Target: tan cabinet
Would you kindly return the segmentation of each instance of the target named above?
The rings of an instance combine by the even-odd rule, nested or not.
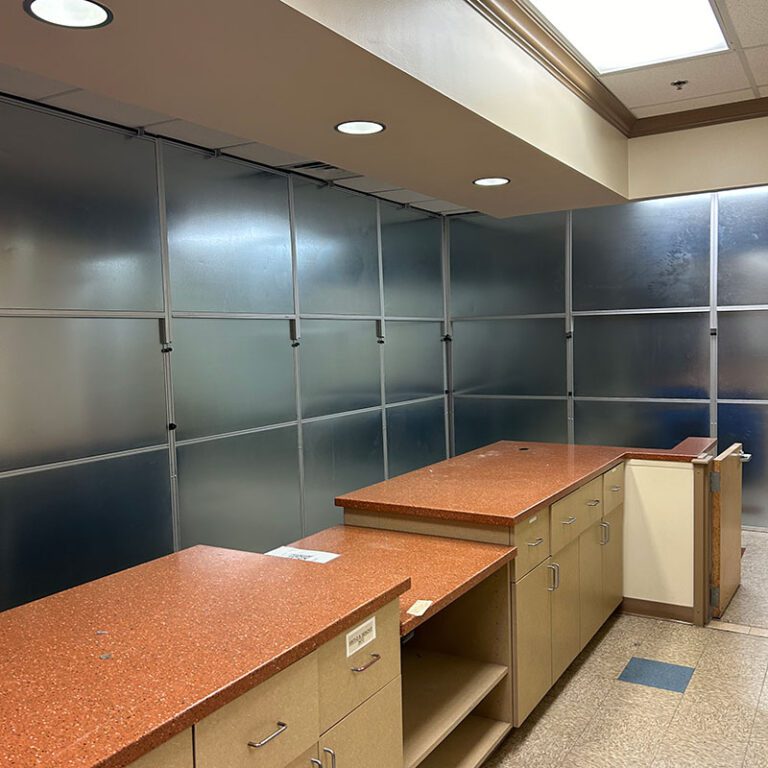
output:
[[[552,630],[552,683],[556,681],[581,651],[580,632],[580,607],[579,540],[577,539],[551,557],[554,581],[552,588],[551,618]]]
[[[136,761],[131,763],[127,768],[193,768],[193,742],[192,729],[188,729]]]
[[[324,768],[403,768],[402,712],[401,701],[401,681],[399,676],[358,707],[322,736],[319,743],[321,759]]]
[[[542,562],[547,559],[550,553],[550,509],[546,508],[517,524],[512,530],[511,545],[517,547],[517,554],[511,563],[512,577],[513,581],[517,581]]]
[[[313,766],[317,767],[320,763],[319,756],[319,745],[315,744],[308,750],[298,758],[287,765],[286,768],[309,768]]]
[[[608,617],[623,600],[623,531],[624,509],[622,504],[607,515],[601,525],[603,548],[602,566],[603,570],[603,607],[604,619]]]
[[[577,489],[563,499],[552,505],[551,510],[551,551],[553,555],[576,539],[593,524],[599,521],[602,516],[603,490],[603,477],[598,477]]]
[[[580,614],[580,641],[582,648],[590,641],[607,617],[604,595],[604,547],[605,531],[602,521],[594,524],[582,534],[579,540],[579,577],[580,585],[579,592]]]
[[[603,476],[603,493],[604,507],[603,514],[604,516],[623,504],[624,499],[625,465],[622,463],[607,472]]]

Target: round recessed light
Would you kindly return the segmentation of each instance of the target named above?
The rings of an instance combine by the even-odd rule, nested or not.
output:
[[[483,177],[474,180],[473,183],[478,186],[489,187],[498,186],[502,186],[510,183],[510,179],[503,177]]]
[[[334,127],[338,132],[349,135],[369,135],[379,133],[385,130],[385,125],[379,122],[364,120],[356,120],[352,121],[346,121],[338,124]]]
[[[93,0],[24,0],[23,6],[26,12],[36,19],[53,25],[72,28],[95,28],[105,26],[113,20],[113,14],[108,8]]]

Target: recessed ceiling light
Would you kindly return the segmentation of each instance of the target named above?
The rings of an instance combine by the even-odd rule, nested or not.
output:
[[[503,177],[484,177],[473,180],[473,183],[478,186],[488,187],[505,185],[509,183],[510,179]]]
[[[563,37],[601,74],[728,50],[728,45],[709,0],[557,0],[528,0]]]
[[[369,135],[379,133],[385,130],[384,124],[375,121],[359,120],[341,122],[335,126],[336,130],[342,133],[350,135]]]
[[[105,26],[113,20],[113,14],[108,8],[93,0],[24,0],[23,6],[27,13],[37,19],[53,25],[74,28],[93,28]]]

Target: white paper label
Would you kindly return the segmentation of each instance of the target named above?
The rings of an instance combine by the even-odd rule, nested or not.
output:
[[[529,519],[528,522],[529,525],[534,523],[538,520],[538,516],[536,515]]]
[[[346,636],[346,641],[347,657],[349,657],[369,644],[376,639],[376,617],[371,617],[370,619],[350,631]]]
[[[414,616],[418,617],[423,616],[426,612],[432,605],[434,601],[428,600],[416,600],[407,611],[408,614]]]
[[[264,554],[279,557],[317,563],[327,563],[339,557],[339,554],[321,551],[296,548],[288,546],[281,546]]]

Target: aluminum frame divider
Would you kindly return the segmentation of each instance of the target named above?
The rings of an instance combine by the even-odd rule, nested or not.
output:
[[[719,252],[718,232],[719,228],[719,197],[718,193],[712,193],[710,204],[710,394],[710,437],[717,438],[718,434],[718,352],[719,348],[718,335],[718,274]]]
[[[386,395],[385,364],[386,328],[383,275],[383,249],[381,207],[381,201],[377,199],[376,204],[378,276],[379,286],[379,306],[378,331],[380,335],[377,339],[379,350],[380,389],[383,459],[384,479],[389,480],[388,434],[387,425]]]
[[[455,456],[455,425],[454,414],[455,402],[453,390],[453,361],[452,338],[451,294],[450,243],[450,224],[449,217],[443,215],[442,220],[441,253],[442,271],[443,306],[444,315],[443,324],[443,334],[444,338],[443,349],[444,372],[445,412],[445,431],[446,453],[448,458]]]
[[[572,242],[572,224],[573,214],[570,209],[566,214],[565,229],[565,326],[566,352],[566,384],[567,406],[567,442],[572,445],[575,441],[575,416],[574,393],[574,359],[573,336],[574,331],[573,308],[573,265]]]

